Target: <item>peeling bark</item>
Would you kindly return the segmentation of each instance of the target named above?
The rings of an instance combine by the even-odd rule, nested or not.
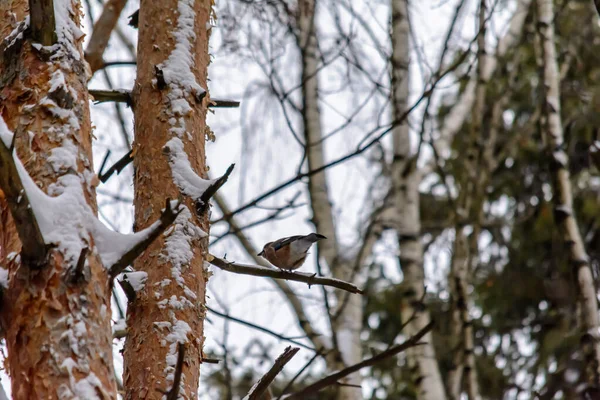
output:
[[[392,180],[389,196],[393,197],[393,205],[383,217],[386,221],[386,225],[394,227],[397,233],[400,250],[400,264],[403,276],[403,282],[401,288],[403,294],[400,309],[402,320],[407,324],[402,333],[411,336],[429,324],[430,320],[429,312],[422,302],[424,297],[424,281],[423,248],[421,243],[420,202],[419,185],[421,176],[411,155],[411,143],[408,122],[406,121],[393,129],[393,145],[394,157],[391,170]],[[392,0],[392,94],[393,119],[398,119],[406,112],[409,93],[410,34],[408,0]],[[431,332],[427,332],[423,338],[424,344],[407,350],[407,358],[409,366],[413,372],[412,379],[418,390],[418,399],[427,400],[442,400],[446,398],[444,384],[438,366]]]
[[[159,399],[172,387],[178,344],[185,344],[185,356],[179,395],[188,398],[195,398],[197,393],[203,342],[203,325],[205,314],[205,287],[210,273],[204,269],[204,259],[208,246],[206,235],[201,231],[208,232],[208,219],[206,215],[197,216],[194,212],[196,199],[183,194],[190,193],[175,184],[176,165],[170,162],[176,149],[185,159],[185,164],[201,177],[206,178],[205,149],[205,121],[208,99],[202,89],[207,84],[208,48],[208,32],[206,28],[211,12],[211,1],[172,0],[161,2],[141,0],[139,17],[138,73],[132,94],[134,107],[136,140],[134,145],[135,189],[135,231],[145,228],[160,215],[166,197],[175,198],[182,197],[185,208],[176,219],[173,227],[155,242],[134,265],[135,270],[147,272],[148,276],[144,289],[138,292],[135,300],[129,304],[127,320],[128,333],[124,351],[124,385],[127,399]],[[169,154],[164,153],[168,141]]]
[[[51,248],[45,263],[34,270],[16,255],[22,249],[5,199],[0,198],[0,247],[0,263],[9,269],[9,286],[3,293],[3,305],[0,316],[8,350],[8,367],[11,379],[13,399],[32,399],[85,398],[91,394],[106,399],[116,399],[116,390],[113,368],[109,277],[95,249],[87,253],[85,262],[67,258],[59,246]],[[35,47],[23,28],[28,1],[0,2],[0,15],[11,17],[2,19],[0,30],[5,38],[0,46],[0,113],[9,128],[16,135],[15,150],[31,177],[42,190],[53,197],[69,186],[80,185],[85,200],[92,210],[96,210],[91,145],[91,128],[88,105],[87,80],[78,26],[81,18],[78,1],[55,2],[54,10],[74,21],[62,21],[57,32],[57,43],[51,48]],[[70,274],[76,263],[81,265],[84,279],[73,281]],[[81,239],[94,249],[94,238]]]

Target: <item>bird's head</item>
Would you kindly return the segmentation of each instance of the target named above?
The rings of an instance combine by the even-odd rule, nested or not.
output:
[[[266,249],[274,242],[268,242],[270,243],[266,243],[263,248],[261,252],[256,255],[261,256],[264,257],[265,255],[265,253]]]

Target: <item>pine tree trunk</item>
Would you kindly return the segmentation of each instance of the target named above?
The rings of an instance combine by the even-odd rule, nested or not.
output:
[[[8,368],[12,381],[12,398],[17,399],[101,398],[116,399],[113,365],[110,300],[110,281],[97,253],[92,237],[71,238],[75,243],[89,249],[81,259],[82,272],[81,279],[73,279],[73,269],[79,260],[69,253],[67,240],[52,245],[44,262],[35,266],[19,255],[21,244],[6,199],[0,195],[0,265],[9,269],[9,286],[3,290],[1,320],[8,351]],[[16,153],[37,185],[52,197],[71,191],[95,213],[96,208],[91,143],[91,125],[89,116],[86,67],[81,47],[83,35],[77,27],[81,18],[78,1],[56,1],[54,5],[58,29],[48,31],[57,38],[53,47],[41,47],[33,41],[24,19],[29,14],[27,1],[0,2],[0,13],[3,17],[0,28],[4,40],[0,46],[0,112],[9,130],[15,134]],[[55,221],[66,225],[68,221]]]
[[[196,174],[206,178],[205,149],[206,112],[208,97],[203,91],[207,84],[208,48],[208,26],[212,1],[171,0],[165,1],[141,0],[139,17],[138,72],[133,94],[135,122],[134,166],[135,170],[135,231],[143,229],[157,218],[167,198],[176,199],[182,195],[186,208],[177,218],[173,227],[167,230],[134,265],[136,270],[148,272],[144,290],[138,291],[134,300],[129,302],[127,321],[128,331],[124,354],[124,383],[127,399],[160,399],[173,385],[179,342],[186,348],[179,396],[196,399],[197,394],[203,342],[203,325],[205,314],[205,288],[209,274],[202,265],[208,246],[207,238],[208,222],[207,212],[197,217],[193,199],[181,184],[177,163],[189,164]]]
[[[403,275],[401,312],[402,320],[408,322],[403,333],[410,336],[424,328],[430,321],[428,310],[422,302],[424,297],[424,274],[419,201],[419,191],[420,175],[411,156],[411,143],[408,122],[406,121],[394,128],[393,135],[392,194],[394,207],[390,210],[392,226],[396,226],[400,250],[400,263]],[[392,61],[393,119],[400,119],[406,111],[409,93],[409,66],[410,54],[408,0],[392,0]],[[443,400],[446,396],[443,382],[438,366],[431,331],[422,339],[423,345],[407,350],[408,363],[414,372],[413,380],[418,390],[418,400]]]

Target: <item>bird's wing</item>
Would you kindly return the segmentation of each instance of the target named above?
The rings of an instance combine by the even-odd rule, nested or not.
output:
[[[297,236],[293,236],[282,238],[272,243],[273,249],[276,251],[303,237],[305,237],[301,235],[295,235]]]

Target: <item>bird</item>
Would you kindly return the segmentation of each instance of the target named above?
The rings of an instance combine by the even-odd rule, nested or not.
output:
[[[283,270],[287,270],[291,271],[300,268],[303,264],[308,253],[308,249],[316,242],[327,237],[317,233],[312,233],[307,235],[300,235],[285,237],[275,241],[266,243],[261,252],[257,255],[266,259],[273,265]]]

